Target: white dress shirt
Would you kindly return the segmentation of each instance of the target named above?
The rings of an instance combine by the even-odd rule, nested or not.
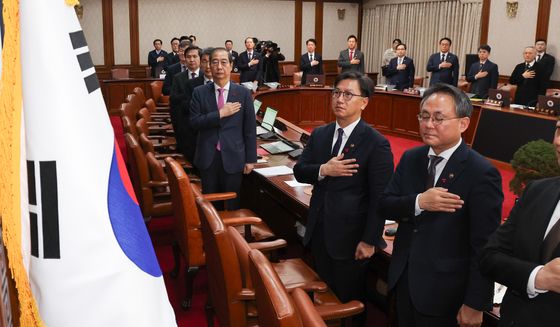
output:
[[[223,87],[224,91],[223,92],[224,104],[227,103],[228,94],[229,94],[230,83],[228,80],[228,83]],[[215,91],[216,105],[219,101],[218,99],[219,97],[219,90],[221,87],[216,84],[214,84]],[[219,107],[218,109],[220,109]]]

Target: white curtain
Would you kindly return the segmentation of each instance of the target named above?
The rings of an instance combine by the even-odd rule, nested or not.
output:
[[[439,51],[438,42],[442,37],[449,37],[452,41],[451,52],[458,56],[460,65],[460,75],[464,74],[465,54],[475,53],[479,45],[481,20],[482,1],[451,0],[449,1],[439,1],[378,5],[373,8],[364,10],[362,34],[362,50],[365,55],[365,65],[366,71],[377,72],[381,73],[381,69],[383,52],[390,47],[393,39],[398,38],[407,45],[407,55],[414,60],[416,71],[416,76],[428,76],[426,65],[430,55]],[[427,80],[423,84],[427,86]]]

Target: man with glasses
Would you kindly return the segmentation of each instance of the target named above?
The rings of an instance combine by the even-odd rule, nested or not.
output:
[[[318,274],[332,289],[342,302],[353,300],[365,301],[366,277],[367,265],[376,248],[384,248],[386,245],[382,237],[384,218],[378,215],[378,200],[393,172],[393,156],[387,139],[361,119],[361,114],[368,104],[373,92],[373,81],[359,72],[349,71],[337,76],[331,102],[336,121],[313,131],[306,147],[294,168],[294,175],[298,181],[314,185],[304,239],[304,245],[310,246]],[[357,318],[359,323],[364,323],[364,315]]]
[[[256,147],[256,122],[253,101],[249,90],[237,84],[230,81],[233,60],[230,53],[224,48],[216,48],[211,53],[210,58],[211,70],[213,82],[196,88],[193,92],[190,111],[190,119],[191,127],[198,131],[196,149],[194,157],[194,164],[200,172],[203,193],[237,192],[238,198],[227,201],[227,210],[239,208],[239,195],[243,174],[249,174],[257,160]],[[216,208],[221,211],[221,206],[217,203]]]
[[[427,71],[431,73],[430,86],[439,83],[446,83],[454,86],[458,86],[459,70],[459,64],[458,57],[449,51],[452,43],[450,38],[445,37],[439,40],[439,44],[440,52],[435,53],[430,56],[427,65]]]
[[[388,287],[396,291],[399,326],[478,326],[482,323],[483,311],[491,309],[493,296],[493,282],[481,276],[478,263],[481,250],[494,230],[499,226],[503,197],[500,173],[486,159],[466,145],[460,136],[469,126],[472,106],[467,96],[458,88],[445,84],[437,84],[427,90],[421,102],[418,118],[420,135],[425,145],[404,152],[391,181],[380,199],[384,218],[396,220],[399,224],[395,240],[388,278]]]
[[[170,95],[173,79],[175,75],[188,70],[189,65],[193,66],[194,64],[193,60],[187,61],[187,56],[186,51],[190,46],[190,41],[184,40],[180,42],[178,57],[179,55],[179,62],[178,62],[167,67],[164,81],[162,89],[162,93],[165,95]]]
[[[200,73],[198,77],[191,79],[189,75],[189,69],[174,76],[170,98],[170,109],[171,117],[176,138],[180,149],[189,162],[193,163],[196,144],[196,132],[190,126],[190,104],[194,88],[212,82],[212,75],[210,67],[210,54],[213,48],[208,48],[203,51],[195,46],[190,46],[187,50],[187,58],[195,62],[195,66],[199,69]]]

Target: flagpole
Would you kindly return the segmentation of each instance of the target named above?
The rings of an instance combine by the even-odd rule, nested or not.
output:
[[[3,0],[4,41],[2,52],[2,78],[0,84],[0,132],[2,136],[0,140],[0,190],[0,213],[2,221],[2,230],[4,242],[6,246],[11,275],[15,282],[17,290],[20,309],[20,326],[43,326],[36,303],[32,295],[29,281],[25,267],[23,263],[21,230],[21,187],[22,125],[22,95],[20,49],[19,0]]]

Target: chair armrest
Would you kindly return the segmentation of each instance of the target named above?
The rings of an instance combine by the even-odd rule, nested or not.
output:
[[[254,290],[245,288],[242,288],[240,292],[237,295],[238,299],[241,300],[255,300],[255,294]]]
[[[240,226],[245,225],[258,224],[262,222],[261,218],[255,217],[242,217],[238,218],[226,218],[221,221],[227,226]]]
[[[359,301],[354,300],[343,304],[315,306],[316,309],[319,314],[325,321],[329,320],[340,319],[350,317],[358,314],[364,311],[364,305]]]
[[[157,153],[159,154],[155,154],[156,159],[164,159],[168,157],[174,158],[178,158],[182,159],[183,157],[183,155],[178,153],[163,153],[165,154]]]
[[[148,139],[155,140],[164,140],[168,138],[167,136],[161,135],[147,135]]]
[[[204,194],[202,195],[204,199],[211,202],[216,201],[220,201],[233,199],[237,197],[237,194],[234,192],[227,192],[223,193],[212,193]]]
[[[308,293],[313,293],[317,292],[318,293],[325,292],[328,290],[328,286],[325,282],[321,281],[309,281],[298,284],[295,284],[287,286],[286,289],[289,293],[292,293],[295,289],[299,288],[303,290]]]
[[[277,240],[265,242],[255,242],[249,243],[250,248],[259,250],[262,252],[267,252],[276,250],[287,246],[287,242],[285,240],[281,239],[277,239]]]
[[[168,185],[168,181],[149,181],[148,184],[148,186],[153,188],[156,187],[167,187]]]

